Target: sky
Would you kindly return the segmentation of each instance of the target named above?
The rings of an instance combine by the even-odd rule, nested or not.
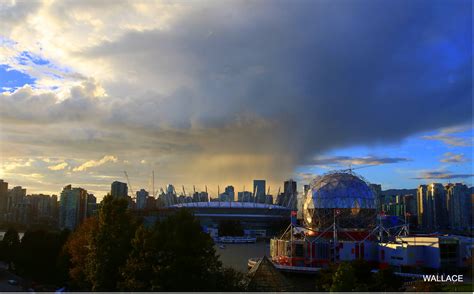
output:
[[[472,118],[472,1],[377,1],[373,0],[297,1],[16,1],[0,1],[0,177],[14,186],[23,185],[31,193],[59,194],[63,186],[69,184],[85,188],[100,198],[108,192],[112,181],[125,181],[124,170],[128,173],[132,190],[151,189],[151,173],[155,172],[155,190],[172,182],[178,190],[207,189],[214,195],[228,184],[239,190],[251,190],[253,179],[266,179],[273,195],[289,177],[304,185],[316,176],[334,170],[352,168],[370,182],[382,184],[383,189],[410,188],[429,182],[462,182],[472,186],[473,129]]]

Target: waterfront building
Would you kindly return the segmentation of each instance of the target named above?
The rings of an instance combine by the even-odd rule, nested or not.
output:
[[[369,184],[369,186],[373,191],[374,192],[377,209],[377,212],[381,212],[382,211],[382,207],[385,202],[384,196],[382,194],[382,188],[380,184]]]
[[[30,205],[31,213],[28,223],[33,224],[38,224],[57,225],[58,211],[58,203],[56,195],[33,194],[26,197],[26,202]]]
[[[419,185],[417,192],[417,206],[418,214],[417,212],[418,219],[418,223],[419,227],[425,230],[431,230],[435,228],[436,220],[436,216],[434,203],[434,199],[431,197],[429,197],[428,190],[428,185]]]
[[[0,180],[0,221],[1,221],[5,220],[8,209],[8,183],[2,180]]]
[[[253,194],[255,198],[255,202],[260,203],[265,203],[266,197],[265,199],[266,189],[266,181],[264,180],[254,180],[253,183]]]
[[[232,186],[227,186],[225,189],[225,194],[226,192],[228,201],[235,201],[235,196],[234,187]]]
[[[111,185],[111,194],[113,197],[122,198],[126,198],[128,195],[128,188],[127,184],[122,182],[116,181],[114,181]]]
[[[168,207],[178,203],[178,198],[176,194],[176,191],[173,185],[171,184],[170,184],[167,186],[166,193],[162,192],[159,197],[159,200],[160,206]]]
[[[139,209],[145,209],[147,205],[147,200],[149,196],[149,192],[143,189],[142,189],[136,192],[136,208]]]
[[[266,195],[266,198],[265,203],[268,204],[273,204],[273,196],[271,195]]]
[[[7,220],[11,222],[16,222],[21,219],[24,220],[28,210],[28,205],[24,202],[26,195],[26,189],[19,186],[17,186],[9,190],[8,194],[7,211]]]
[[[445,186],[447,199],[446,203],[447,207],[449,223],[449,227],[452,229],[465,229],[469,227],[470,219],[469,212],[470,214],[469,191],[466,185],[459,183],[454,184],[448,184]]]
[[[447,207],[446,195],[446,191],[444,186],[440,183],[432,183],[428,185],[428,198],[433,199],[434,206],[434,210],[433,212],[436,216],[436,221],[434,224],[434,228],[439,229],[446,229],[449,223]]]
[[[188,202],[208,202],[209,200],[209,196],[207,192],[199,192],[195,191],[193,195],[191,201]]]
[[[61,229],[66,228],[70,230],[74,230],[78,225],[82,223],[87,216],[88,201],[88,195],[86,190],[81,188],[74,188],[70,185],[66,185],[63,189],[60,196],[59,223]]]
[[[96,214],[97,212],[97,198],[92,194],[88,194],[87,197],[87,211],[86,213],[87,217],[90,217]]]
[[[254,202],[254,198],[252,193],[249,191],[241,191],[243,192],[238,192],[238,202]]]

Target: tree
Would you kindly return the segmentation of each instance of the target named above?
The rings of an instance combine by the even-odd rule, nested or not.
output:
[[[137,225],[137,223],[128,210],[128,203],[127,199],[121,199],[108,195],[103,199],[99,212],[97,229],[93,234],[89,253],[86,259],[87,261],[86,270],[87,280],[92,286],[92,291],[115,291],[120,277],[119,269],[125,265],[128,256],[131,249],[131,239],[133,238]]]
[[[374,276],[373,290],[377,291],[392,292],[400,291],[400,289],[403,285],[403,280],[399,277],[394,274],[392,269],[390,268],[385,268],[387,269],[382,269],[377,272]]]
[[[1,254],[0,258],[6,262],[7,262],[9,269],[11,268],[12,263],[16,262],[17,259],[18,249],[20,242],[19,235],[16,229],[12,228],[9,228],[6,232],[1,242],[0,249],[1,247]]]
[[[195,291],[204,290],[211,291],[217,289],[215,273],[219,271],[222,265],[215,253],[214,244],[209,235],[203,232],[197,219],[188,210],[180,210],[175,215],[170,217],[161,223],[157,223],[154,229],[153,235],[156,251],[156,257],[154,267],[154,278],[152,281],[152,291]]]
[[[217,273],[218,276],[217,281],[217,291],[222,292],[241,292],[246,291],[247,279],[246,275],[240,272],[228,267],[224,267],[219,271]]]
[[[318,277],[315,290],[319,292],[330,291],[333,279],[334,274],[338,268],[333,264],[323,269],[322,268],[318,275]]]
[[[17,267],[16,271],[20,274],[41,283],[56,283],[60,275],[57,266],[57,261],[63,246],[67,239],[68,232],[53,232],[41,230],[35,231],[26,231],[19,246]]]
[[[89,254],[90,254],[92,246],[93,237],[98,227],[98,221],[97,217],[92,217],[85,220],[70,236],[63,249],[62,256],[65,260],[63,262],[69,263],[69,274],[72,284],[71,286],[75,289],[82,290],[91,290],[92,284],[88,282],[86,267],[88,263]]]
[[[226,291],[243,291],[243,275],[231,269],[224,268],[216,255],[213,242],[209,235],[203,232],[199,223],[190,212],[181,209],[176,214],[156,225],[150,231],[143,227],[138,229],[132,242],[132,249],[125,265],[121,270],[123,280],[120,284],[120,289],[126,291]]]
[[[332,284],[330,290],[332,292],[343,292],[341,291],[347,292],[352,291],[356,282],[356,278],[354,269],[350,263],[345,262],[340,264],[337,270],[334,275]]]
[[[123,280],[119,284],[119,289],[123,291],[147,291],[151,289],[151,281],[153,277],[153,261],[155,257],[155,250],[153,243],[152,232],[141,225],[135,233],[135,237],[132,241],[132,249],[126,263],[121,272]]]

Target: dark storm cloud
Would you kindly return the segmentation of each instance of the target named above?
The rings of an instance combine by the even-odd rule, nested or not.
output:
[[[271,123],[271,139],[265,138],[266,148],[284,152],[292,156],[295,163],[301,163],[315,154],[334,148],[357,144],[369,144],[396,141],[417,132],[466,123],[470,119],[472,106],[471,93],[471,10],[469,1],[456,1],[448,3],[441,1],[337,1],[333,2],[303,1],[298,3],[280,2],[270,6],[259,2],[245,2],[234,5],[214,5],[195,10],[176,22],[171,29],[128,33],[117,41],[109,42],[80,53],[88,58],[106,58],[120,70],[133,69],[143,83],[129,85],[131,90],[145,85],[150,92],[170,91],[169,98],[157,100],[157,107],[144,110],[149,118],[158,111],[162,119],[180,128],[191,128],[196,124],[206,128],[220,128],[224,125],[231,125],[240,113],[249,113]],[[250,150],[261,143],[257,137],[253,144],[235,142],[231,145]]]
[[[373,156],[361,157],[339,156],[334,156],[332,157],[320,157],[312,159],[306,162],[307,165],[347,165],[351,164],[358,165],[377,165],[390,164],[411,161],[407,158],[393,157],[381,157]]]

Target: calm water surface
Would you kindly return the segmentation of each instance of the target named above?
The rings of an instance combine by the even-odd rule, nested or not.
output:
[[[248,259],[254,257],[262,257],[265,255],[269,256],[269,242],[264,241],[260,241],[252,244],[225,244],[226,249],[220,249],[217,244],[215,247],[218,254],[224,266],[227,266],[246,273],[248,271],[247,267]]]

